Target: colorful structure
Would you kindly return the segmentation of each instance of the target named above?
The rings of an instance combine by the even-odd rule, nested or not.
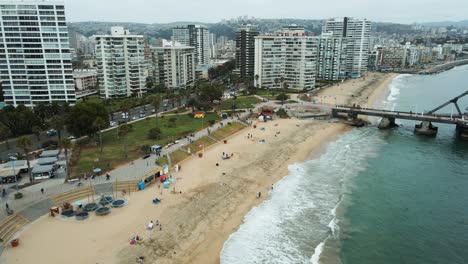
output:
[[[195,112],[194,114],[194,118],[199,119],[205,118],[205,112]]]

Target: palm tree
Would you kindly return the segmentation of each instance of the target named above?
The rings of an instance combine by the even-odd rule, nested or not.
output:
[[[153,95],[153,96],[148,97],[148,102],[154,107],[155,111],[155,121],[157,124],[157,113],[161,103],[161,97],[157,95]]]
[[[1,124],[0,125],[0,140],[5,140],[5,144],[6,142],[7,149],[10,149],[9,141],[8,140],[12,135],[11,130],[7,127]]]
[[[283,82],[283,89],[286,91],[289,87],[288,83],[287,82]],[[280,99],[282,99],[282,105],[284,105],[284,102],[286,98],[287,97],[285,92],[282,93],[286,96],[284,96]]]
[[[97,117],[93,123],[93,126],[97,132],[99,136],[100,153],[102,154],[103,150],[102,134],[101,130],[105,127],[106,123],[105,122],[101,117]]]
[[[283,82],[284,84],[285,79],[282,75],[279,80],[281,84],[280,88],[283,87]]]
[[[132,102],[130,100],[126,100],[124,101],[123,101],[120,107],[120,111],[121,109],[122,113],[126,113],[126,116],[129,112],[132,107]],[[127,116],[127,122],[129,119],[129,117]]]
[[[259,88],[259,84],[258,81],[260,77],[257,73],[254,77],[255,79],[256,84],[257,84],[256,88],[258,89]]]
[[[59,141],[61,141],[61,133],[65,125],[65,118],[61,116],[53,116],[48,122],[50,127],[56,130],[57,130],[58,138]]]
[[[65,138],[59,144],[61,149],[64,149],[65,156],[66,162],[66,181],[70,180],[69,175],[70,170],[69,167],[68,150],[71,149],[72,145],[71,140],[67,138]]]
[[[33,126],[32,129],[33,134],[36,136],[38,142],[39,140],[40,142],[40,134],[42,130],[39,126]]]
[[[23,150],[25,154],[27,162],[29,177],[30,182],[32,182],[32,177],[30,165],[29,156],[29,151],[31,150],[32,144],[31,138],[26,136],[21,136],[17,141],[17,146]]]
[[[128,153],[127,149],[128,147],[127,136],[130,130],[130,127],[126,124],[121,124],[123,125],[119,126],[118,133],[119,138],[123,138],[124,142],[124,147],[125,159],[129,158],[128,157]]]

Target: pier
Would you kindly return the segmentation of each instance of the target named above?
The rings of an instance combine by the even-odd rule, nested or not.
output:
[[[382,119],[379,126],[382,129],[396,127],[395,119],[399,119],[419,121],[422,122],[415,126],[415,132],[419,134],[428,135],[437,135],[437,127],[433,126],[432,123],[436,123],[451,124],[456,126],[457,135],[465,139],[468,139],[468,117],[467,113],[462,113],[457,103],[459,99],[467,95],[468,95],[468,90],[460,95],[450,100],[428,112],[418,113],[399,111],[392,111],[380,109],[362,108],[358,106],[337,106],[332,108],[332,117],[342,117],[344,113],[348,117],[354,120],[358,120],[358,115],[381,117]],[[441,114],[435,114],[435,112],[450,104],[454,104],[457,110],[457,114],[453,115]]]

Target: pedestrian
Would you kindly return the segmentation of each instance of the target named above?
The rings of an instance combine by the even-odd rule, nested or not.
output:
[[[40,188],[42,189],[40,190],[43,195],[44,193],[44,188]]]
[[[162,224],[159,225],[160,231],[162,231]]]
[[[159,226],[160,224],[159,220],[156,220],[156,226]]]
[[[106,180],[110,180],[110,174],[108,173],[106,173]]]
[[[7,202],[5,205],[7,212],[9,209],[9,204]]]
[[[149,166],[149,161],[147,161],[147,166]]]
[[[274,188],[273,183],[271,186],[271,190],[275,189]]]

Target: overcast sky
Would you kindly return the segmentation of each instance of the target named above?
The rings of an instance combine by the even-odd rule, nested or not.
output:
[[[218,22],[224,19],[229,19],[247,15],[259,18],[287,18],[320,19],[331,17],[347,16],[365,18],[381,22],[396,22],[405,23],[443,21],[455,21],[468,19],[468,0],[228,0],[85,0],[65,0],[67,12],[68,21],[72,22],[85,21],[134,22],[153,23],[163,23],[181,21],[212,22]]]

